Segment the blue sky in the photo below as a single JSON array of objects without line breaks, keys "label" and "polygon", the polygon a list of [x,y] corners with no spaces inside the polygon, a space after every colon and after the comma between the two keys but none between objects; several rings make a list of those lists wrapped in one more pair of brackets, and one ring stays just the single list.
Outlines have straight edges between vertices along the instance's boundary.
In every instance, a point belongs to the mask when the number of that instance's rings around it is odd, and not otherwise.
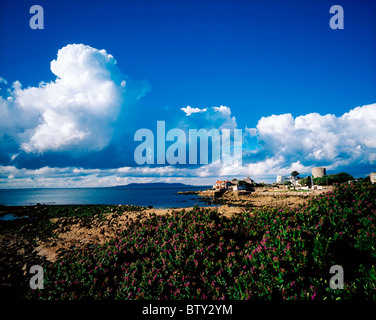
[{"label": "blue sky", "polygon": [[[344,171],[363,176],[375,170],[376,153],[374,120],[376,116],[376,41],[376,2],[371,0],[351,1],[173,1],[38,1],[44,10],[44,30],[32,30],[29,26],[29,10],[34,1],[1,1],[0,8],[0,75],[2,119],[0,123],[0,187],[37,186],[77,186],[110,185],[139,181],[183,181],[204,185],[220,176],[249,175],[258,180],[272,181],[278,173],[287,174],[293,169],[308,174],[312,166],[325,165],[332,172]],[[133,152],[137,144],[133,140],[134,132],[143,127],[155,131],[157,120],[165,120],[167,128],[236,128],[244,131],[242,168],[226,168],[222,166],[188,166],[140,167],[134,162]],[[103,78],[86,79],[76,87],[71,83],[87,68],[97,68],[93,61],[109,55],[116,59],[116,65],[110,61],[99,72],[110,79],[114,87],[102,93],[110,96],[110,102],[90,107],[72,103],[65,105],[66,97],[80,94],[90,100],[98,99],[90,88],[101,87]],[[332,30],[329,26],[329,7],[336,3],[344,8],[344,30]],[[88,60],[68,74],[69,65],[84,55]],[[188,106],[208,111],[187,115],[180,109]],[[57,81],[58,76],[70,83],[69,89]],[[52,71],[50,62],[57,59],[57,73]],[[44,91],[41,82],[54,85]],[[226,112],[214,111],[221,106],[227,106]],[[106,51],[98,58],[97,50]],[[56,55],[63,49],[60,61]]]}]

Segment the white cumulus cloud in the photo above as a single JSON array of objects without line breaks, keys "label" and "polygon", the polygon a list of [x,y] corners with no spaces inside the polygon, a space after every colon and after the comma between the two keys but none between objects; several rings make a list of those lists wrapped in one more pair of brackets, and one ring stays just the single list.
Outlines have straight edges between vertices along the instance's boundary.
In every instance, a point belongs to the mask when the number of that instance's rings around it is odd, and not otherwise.
[{"label": "white cumulus cloud", "polygon": [[185,112],[187,116],[191,116],[193,117],[183,119],[178,127],[203,128],[207,129],[214,128],[219,130],[224,129],[237,129],[237,124],[235,116],[231,116],[231,110],[229,107],[221,105],[220,107],[202,108],[204,109],[197,108],[193,108],[189,106],[180,109]]},{"label": "white cumulus cloud", "polygon": [[256,126],[259,140],[265,150],[277,157],[282,156],[289,161],[295,161],[300,160],[313,165],[319,162],[325,162],[333,168],[340,165],[354,163],[374,163],[376,152],[376,103],[355,108],[339,117],[331,114],[323,115],[316,113],[312,113],[294,118],[291,114],[273,115],[261,118]]},{"label": "white cumulus cloud", "polygon": [[199,113],[206,112],[207,110],[207,108],[202,109],[198,108],[193,108],[189,106],[181,108],[182,111],[186,113],[186,116],[189,116],[193,114],[194,113]]},{"label": "white cumulus cloud", "polygon": [[213,110],[217,112],[219,112],[225,115],[230,116],[231,114],[231,109],[229,107],[221,105],[220,107],[213,107]]},{"label": "white cumulus cloud", "polygon": [[23,150],[27,152],[61,151],[74,149],[86,151],[95,151],[103,149],[110,142],[112,131],[112,124],[119,114],[126,85],[125,78],[116,65],[116,61],[113,56],[104,50],[100,50],[81,44],[70,44],[59,50],[56,59],[51,62],[51,70],[57,79],[49,83],[40,83],[38,87],[31,87],[23,89],[18,81],[15,82],[8,98],[0,98],[1,114],[5,123],[1,123],[1,125],[12,129]]}]

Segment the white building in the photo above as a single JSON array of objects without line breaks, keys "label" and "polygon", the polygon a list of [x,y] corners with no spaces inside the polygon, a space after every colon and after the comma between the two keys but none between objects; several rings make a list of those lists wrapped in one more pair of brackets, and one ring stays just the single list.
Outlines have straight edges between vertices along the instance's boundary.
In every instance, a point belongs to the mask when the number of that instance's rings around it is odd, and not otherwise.
[{"label": "white building", "polygon": [[245,192],[246,188],[246,184],[237,184],[232,186],[233,191],[237,191],[244,190]]},{"label": "white building", "polygon": [[290,181],[291,179],[292,178],[281,175],[277,175],[277,181],[275,182],[279,183],[283,183],[287,181]]},{"label": "white building", "polygon": [[292,176],[286,176],[278,175],[277,178],[277,183],[284,184],[282,183],[290,181],[292,185],[298,186],[300,185],[299,181],[301,178],[299,176],[294,179],[294,177]]},{"label": "white building", "polygon": [[227,180],[223,181],[217,181],[215,185],[213,185],[213,188],[218,189],[227,189],[233,184]]},{"label": "white building", "polygon": [[370,175],[370,179],[371,183],[376,183],[376,173],[371,173]]}]

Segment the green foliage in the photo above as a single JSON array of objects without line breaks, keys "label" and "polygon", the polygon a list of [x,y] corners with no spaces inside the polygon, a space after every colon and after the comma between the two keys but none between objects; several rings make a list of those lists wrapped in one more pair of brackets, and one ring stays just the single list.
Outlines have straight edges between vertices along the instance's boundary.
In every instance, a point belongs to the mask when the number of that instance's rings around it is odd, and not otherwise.
[{"label": "green foliage", "polygon": [[291,174],[291,176],[296,177],[299,175],[299,172],[295,171],[292,171]]},{"label": "green foliage", "polygon": [[302,186],[308,186],[310,187],[312,183],[311,184],[311,180],[310,176],[308,176],[299,180],[299,184]]},{"label": "green foliage", "polygon": [[371,183],[370,178],[370,176],[365,177],[367,178],[358,178],[359,183]]},{"label": "green foliage", "polygon": [[328,185],[332,185],[338,183],[342,183],[346,182],[350,180],[354,180],[353,176],[343,172],[340,173],[331,175],[327,175],[323,177],[313,179],[315,185],[319,185],[324,186],[328,184]]},{"label": "green foliage", "polygon": [[[345,184],[337,187],[331,192],[322,194],[296,209],[263,209],[227,218],[218,214],[215,210],[196,207],[189,211],[174,212],[160,217],[155,215],[148,219],[129,222],[128,228],[116,238],[106,244],[74,250],[68,253],[46,270],[44,290],[29,291],[27,297],[31,299],[223,299],[280,299],[297,300],[376,299],[376,232],[375,228],[376,208],[376,185],[364,184]],[[343,290],[332,290],[329,286],[329,269],[334,264],[343,265],[345,285]]]}]

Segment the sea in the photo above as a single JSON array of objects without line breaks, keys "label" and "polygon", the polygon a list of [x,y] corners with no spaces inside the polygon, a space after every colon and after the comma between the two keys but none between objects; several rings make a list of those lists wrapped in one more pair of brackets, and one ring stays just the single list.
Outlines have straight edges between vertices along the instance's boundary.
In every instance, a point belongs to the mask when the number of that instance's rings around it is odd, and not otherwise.
[{"label": "sea", "polygon": [[0,189],[0,205],[13,206],[23,206],[40,204],[43,205],[84,205],[88,204],[97,205],[125,205],[150,206],[157,208],[170,208],[191,207],[196,204],[199,206],[216,206],[195,194],[178,194],[179,191],[193,191],[206,190],[212,186],[180,186],[178,187],[166,187],[158,188],[154,187],[136,188],[40,188],[16,189]]}]

